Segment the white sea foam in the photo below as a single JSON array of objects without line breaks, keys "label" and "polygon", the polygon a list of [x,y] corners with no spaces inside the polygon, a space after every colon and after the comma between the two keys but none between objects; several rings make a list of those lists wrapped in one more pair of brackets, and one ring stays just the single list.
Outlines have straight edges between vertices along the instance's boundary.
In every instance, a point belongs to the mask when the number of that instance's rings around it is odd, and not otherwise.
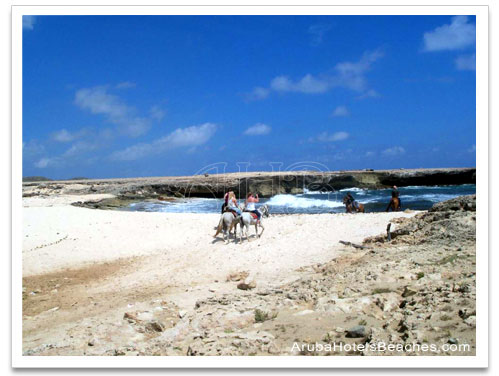
[{"label": "white sea foam", "polygon": [[364,189],[356,187],[352,187],[350,188],[345,188],[340,190],[340,192],[346,192],[350,191],[351,192],[362,192],[366,189]]},{"label": "white sea foam", "polygon": [[436,203],[439,202],[448,200],[456,197],[458,195],[452,194],[435,194],[429,193],[431,194],[424,194],[416,196],[402,195],[400,197],[402,203],[407,202],[420,201],[424,201],[424,200]]},{"label": "white sea foam", "polygon": [[344,205],[341,202],[332,200],[316,199],[306,198],[302,196],[281,194],[272,197],[267,203],[270,206],[277,206],[297,209],[302,208],[334,208],[339,207]]}]

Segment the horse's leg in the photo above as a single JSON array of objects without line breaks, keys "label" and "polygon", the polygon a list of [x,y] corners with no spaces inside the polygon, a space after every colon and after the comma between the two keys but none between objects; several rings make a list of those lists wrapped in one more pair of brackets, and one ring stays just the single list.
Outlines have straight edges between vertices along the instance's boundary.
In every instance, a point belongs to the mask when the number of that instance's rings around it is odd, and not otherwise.
[{"label": "horse's leg", "polygon": [[224,238],[225,244],[228,244],[230,239],[230,233],[232,225],[232,223],[227,224],[225,223],[224,223],[224,233],[225,237]]},{"label": "horse's leg", "polygon": [[250,242],[249,235],[248,237],[249,231],[249,224],[244,223],[246,224],[244,225],[245,231],[245,236],[247,241]]},{"label": "horse's leg", "polygon": [[258,237],[260,238],[263,233],[265,228],[264,227],[261,222],[260,220],[259,225],[262,229],[262,230]]}]

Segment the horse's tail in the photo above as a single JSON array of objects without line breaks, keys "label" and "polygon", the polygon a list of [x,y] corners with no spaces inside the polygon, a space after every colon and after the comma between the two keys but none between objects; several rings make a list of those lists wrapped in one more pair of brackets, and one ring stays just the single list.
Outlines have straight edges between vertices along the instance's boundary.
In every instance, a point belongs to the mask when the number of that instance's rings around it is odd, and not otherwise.
[{"label": "horse's tail", "polygon": [[222,229],[223,225],[223,215],[222,215],[219,222],[216,233],[214,236],[215,237],[219,234]]}]

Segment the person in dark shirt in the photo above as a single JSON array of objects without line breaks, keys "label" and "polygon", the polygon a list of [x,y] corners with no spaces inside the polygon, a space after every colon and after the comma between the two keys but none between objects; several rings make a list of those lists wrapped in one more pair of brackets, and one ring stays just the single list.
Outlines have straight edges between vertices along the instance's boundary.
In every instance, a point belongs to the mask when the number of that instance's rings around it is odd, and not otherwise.
[{"label": "person in dark shirt", "polygon": [[357,202],[350,192],[348,194],[347,192],[348,204],[351,204],[357,211],[359,208],[358,204]]}]

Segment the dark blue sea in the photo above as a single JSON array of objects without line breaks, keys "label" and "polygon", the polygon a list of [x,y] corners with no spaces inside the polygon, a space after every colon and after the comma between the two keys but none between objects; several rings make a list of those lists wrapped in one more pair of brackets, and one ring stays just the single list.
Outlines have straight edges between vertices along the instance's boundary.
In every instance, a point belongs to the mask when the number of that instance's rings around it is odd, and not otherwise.
[{"label": "dark blue sea", "polygon": [[[279,194],[267,199],[260,199],[260,204],[266,203],[269,207],[271,213],[278,214],[311,213],[337,213],[344,212],[342,201],[343,196],[349,192],[361,203],[365,205],[366,212],[378,212],[385,211],[391,197],[391,189],[368,190],[357,188],[351,188],[333,192],[318,192],[305,190],[305,193],[296,195],[286,194]],[[463,195],[476,194],[476,185],[459,185],[457,186],[417,186],[399,187],[402,210],[408,209],[417,210],[427,210],[436,203]],[[173,202],[153,201],[133,203],[125,210],[153,212],[214,213],[219,213],[223,200],[219,199],[193,198]]]}]

